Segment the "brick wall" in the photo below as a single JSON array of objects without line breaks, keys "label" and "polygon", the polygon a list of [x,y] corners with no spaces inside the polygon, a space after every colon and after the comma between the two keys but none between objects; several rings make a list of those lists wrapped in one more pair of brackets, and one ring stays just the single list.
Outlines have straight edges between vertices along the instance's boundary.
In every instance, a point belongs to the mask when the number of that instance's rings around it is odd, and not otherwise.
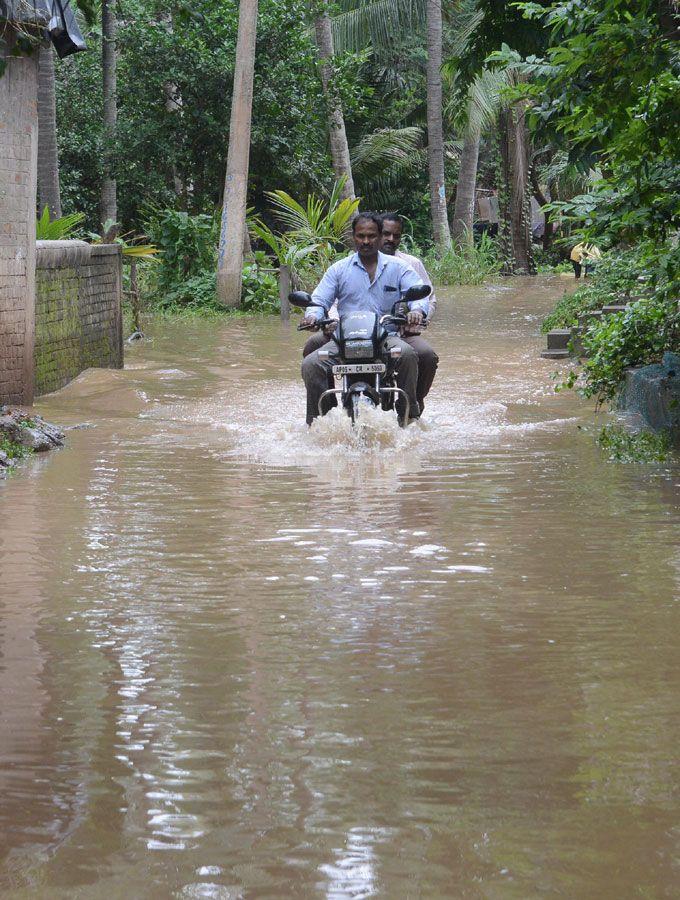
[{"label": "brick wall", "polygon": [[118,245],[91,245],[78,241],[38,241],[37,247],[35,337],[35,394],[44,394],[62,387],[83,370],[90,367],[120,368],[123,364],[121,297],[121,251]]},{"label": "brick wall", "polygon": [[37,56],[10,56],[14,39],[11,27],[5,22],[0,22],[4,43],[0,41],[0,57],[8,63],[0,82],[0,402],[31,403],[33,394],[33,332],[35,257],[35,216],[37,169]]}]

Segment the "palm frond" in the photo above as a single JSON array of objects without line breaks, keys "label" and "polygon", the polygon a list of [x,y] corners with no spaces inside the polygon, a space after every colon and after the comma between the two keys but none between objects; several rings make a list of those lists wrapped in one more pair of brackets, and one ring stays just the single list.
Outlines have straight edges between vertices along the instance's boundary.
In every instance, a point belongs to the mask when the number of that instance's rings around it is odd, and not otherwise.
[{"label": "palm frond", "polygon": [[59,218],[51,219],[48,206],[45,206],[42,215],[36,222],[36,240],[62,240],[72,238],[74,234],[85,219],[85,214],[78,212],[63,216]]},{"label": "palm frond", "polygon": [[336,51],[358,51],[371,42],[374,46],[385,46],[391,44],[399,36],[403,29],[415,30],[423,27],[426,19],[426,0],[371,0],[358,4],[347,0],[340,5],[345,10],[332,18],[333,41]]},{"label": "palm frond", "polygon": [[463,56],[473,35],[484,19],[484,12],[476,8],[476,3],[461,3],[453,30],[453,38],[447,46],[447,60],[444,67],[455,67],[457,60]]},{"label": "palm frond", "polygon": [[350,152],[353,175],[360,176],[375,176],[394,166],[405,163],[422,141],[422,129],[416,126],[400,128],[386,128],[377,130],[365,136]]},{"label": "palm frond", "polygon": [[503,92],[510,85],[512,76],[510,70],[502,69],[484,69],[474,80],[470,86],[468,93],[467,120],[467,130],[480,133],[490,130],[496,123],[498,115],[504,104]]}]

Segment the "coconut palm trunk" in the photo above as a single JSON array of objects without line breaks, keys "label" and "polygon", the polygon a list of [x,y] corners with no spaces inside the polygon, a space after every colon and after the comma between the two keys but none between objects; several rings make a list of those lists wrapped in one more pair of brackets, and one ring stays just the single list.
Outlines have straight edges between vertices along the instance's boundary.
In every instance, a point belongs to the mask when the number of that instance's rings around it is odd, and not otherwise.
[{"label": "coconut palm trunk", "polygon": [[441,64],[442,66],[442,17],[441,0],[427,0],[427,105],[428,155],[431,213],[434,241],[439,251],[444,251],[450,246],[451,240],[448,221],[444,169]]},{"label": "coconut palm trunk", "polygon": [[39,57],[38,95],[38,204],[41,213],[47,205],[51,219],[60,218],[62,214],[61,204],[56,121],[55,76],[54,50],[51,44],[40,48]]},{"label": "coconut palm trunk", "polygon": [[100,197],[100,213],[102,225],[102,235],[105,240],[113,240],[117,231],[117,184],[115,174],[115,146],[117,115],[116,33],[117,24],[112,0],[101,0],[102,24],[102,57],[104,145],[103,156],[103,173]]},{"label": "coconut palm trunk", "polygon": [[476,129],[466,131],[461,156],[452,227],[452,238],[457,245],[473,243],[473,227],[475,195],[480,139],[480,132]]},{"label": "coconut palm trunk", "polygon": [[331,159],[336,180],[344,179],[342,190],[342,198],[355,199],[355,192],[341,100],[334,81],[334,70],[333,61],[334,51],[331,21],[328,11],[328,1],[324,0],[319,7],[319,13],[315,20],[315,32],[319,58],[322,84],[327,106],[327,110]]},{"label": "coconut palm trunk", "polygon": [[499,188],[499,232],[505,258],[504,271],[508,274],[531,274],[535,271],[531,249],[531,218],[529,192],[529,143],[525,117],[525,109],[522,103],[516,103],[500,112],[501,184]]},{"label": "coconut palm trunk", "polygon": [[245,235],[247,188],[249,161],[258,4],[258,0],[240,0],[238,29],[227,161],[218,252],[217,291],[219,299],[225,306],[236,307],[240,305],[241,297],[243,258]]}]

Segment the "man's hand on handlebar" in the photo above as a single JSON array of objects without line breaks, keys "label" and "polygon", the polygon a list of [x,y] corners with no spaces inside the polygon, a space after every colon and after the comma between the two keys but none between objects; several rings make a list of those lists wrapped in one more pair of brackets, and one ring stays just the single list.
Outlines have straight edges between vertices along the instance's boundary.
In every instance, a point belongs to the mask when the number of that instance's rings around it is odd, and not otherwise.
[{"label": "man's hand on handlebar", "polygon": [[314,316],[305,316],[301,321],[299,328],[302,329],[318,330],[319,326],[318,324],[320,320]]},{"label": "man's hand on handlebar", "polygon": [[327,337],[331,337],[334,333],[336,329],[338,324],[338,320],[334,320],[323,326],[323,332]]},{"label": "man's hand on handlebar", "polygon": [[423,320],[423,313],[419,310],[410,310],[406,317],[407,324],[410,326],[418,326],[422,324]]}]

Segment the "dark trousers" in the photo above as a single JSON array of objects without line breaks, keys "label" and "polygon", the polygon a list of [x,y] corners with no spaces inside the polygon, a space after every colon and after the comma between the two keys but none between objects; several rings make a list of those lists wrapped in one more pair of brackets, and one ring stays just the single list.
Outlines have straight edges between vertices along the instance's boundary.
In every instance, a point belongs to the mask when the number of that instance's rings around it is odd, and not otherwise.
[{"label": "dark trousers", "polygon": [[[424,407],[424,400],[430,390],[437,370],[439,359],[437,354],[428,342],[420,335],[402,335],[402,340],[414,349],[418,355],[418,376],[416,394],[421,413]],[[304,345],[303,352],[304,357],[324,346],[331,338],[322,331],[318,331],[311,336]]]},{"label": "dark trousers", "polygon": [[[319,414],[318,405],[323,392],[327,389],[329,376],[332,376],[332,366],[339,361],[339,349],[335,341],[331,339],[328,349],[330,353],[329,359],[319,359],[319,349],[309,354],[303,359],[301,372],[307,391],[307,411],[306,422],[310,425]],[[419,418],[420,410],[417,399],[418,359],[416,351],[396,335],[388,335],[381,346],[387,351],[394,347],[400,347],[401,354],[395,363],[396,384],[402,389],[408,398],[410,407],[410,419]],[[401,421],[405,416],[405,403],[401,396],[396,403],[397,413]]]}]

